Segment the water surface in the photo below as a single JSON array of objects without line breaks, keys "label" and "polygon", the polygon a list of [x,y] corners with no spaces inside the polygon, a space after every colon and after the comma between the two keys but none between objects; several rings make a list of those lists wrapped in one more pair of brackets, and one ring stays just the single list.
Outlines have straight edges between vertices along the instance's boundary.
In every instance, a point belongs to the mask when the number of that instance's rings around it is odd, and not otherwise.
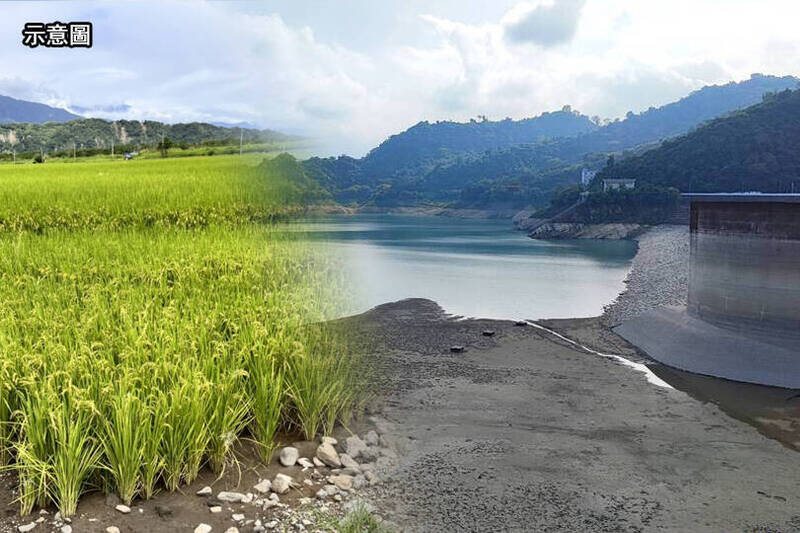
[{"label": "water surface", "polygon": [[637,246],[629,241],[570,240],[566,241],[537,241],[513,230],[508,220],[478,220],[381,214],[371,215],[336,216],[317,219],[307,226],[314,234],[327,240],[343,253],[354,287],[354,312],[364,311],[380,304],[411,297],[434,299],[449,313],[472,317],[510,319],[527,319],[595,316],[623,290],[624,282]]}]

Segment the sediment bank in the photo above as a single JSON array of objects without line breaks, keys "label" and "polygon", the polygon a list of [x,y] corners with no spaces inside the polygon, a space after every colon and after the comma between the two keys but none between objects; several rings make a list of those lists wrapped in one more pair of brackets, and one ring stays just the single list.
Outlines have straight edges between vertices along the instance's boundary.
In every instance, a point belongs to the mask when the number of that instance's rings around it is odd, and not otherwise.
[{"label": "sediment bank", "polygon": [[[683,391],[653,386],[641,374],[613,360],[586,353],[536,328],[515,326],[513,322],[450,318],[433,302],[416,299],[384,305],[351,320],[362,336],[373,340],[380,367],[383,414],[395,424],[390,438],[401,453],[397,468],[372,496],[402,531],[479,531],[502,530],[571,531],[799,531],[795,500],[800,484],[800,464],[795,453],[709,403],[698,402]],[[559,320],[563,329],[576,331],[598,322]],[[464,353],[450,353],[453,345],[465,346]]]}]

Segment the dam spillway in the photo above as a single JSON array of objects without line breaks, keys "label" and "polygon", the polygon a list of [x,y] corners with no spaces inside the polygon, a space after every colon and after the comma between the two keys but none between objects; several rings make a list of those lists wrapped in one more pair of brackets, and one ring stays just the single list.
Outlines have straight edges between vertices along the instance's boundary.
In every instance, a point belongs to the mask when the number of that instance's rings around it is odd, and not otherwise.
[{"label": "dam spillway", "polygon": [[690,253],[688,303],[686,307],[661,308],[623,323],[614,330],[656,360],[683,370],[741,381],[800,389],[800,194],[690,194],[683,196],[690,201]]}]

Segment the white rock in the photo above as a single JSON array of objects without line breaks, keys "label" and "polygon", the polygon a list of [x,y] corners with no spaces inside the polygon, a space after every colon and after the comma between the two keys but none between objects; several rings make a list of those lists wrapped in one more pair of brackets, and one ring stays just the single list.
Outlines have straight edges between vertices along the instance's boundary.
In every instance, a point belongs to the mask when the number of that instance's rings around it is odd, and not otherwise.
[{"label": "white rock", "polygon": [[320,488],[316,493],[316,497],[321,500],[323,500],[328,497],[328,494],[325,488]]},{"label": "white rock", "polygon": [[313,481],[309,479],[305,479],[304,478],[303,483],[308,486],[313,486]]},{"label": "white rock", "polygon": [[326,465],[320,460],[320,459],[315,456],[312,460],[313,461],[313,465],[317,467],[322,467]]},{"label": "white rock", "polygon": [[232,492],[222,491],[217,495],[217,499],[224,502],[233,503],[243,503],[246,499],[246,495],[241,493],[236,492]]},{"label": "white rock", "polygon": [[279,454],[279,460],[282,465],[286,467],[294,466],[296,464],[299,457],[299,452],[297,448],[291,446],[282,448]]},{"label": "white rock", "polygon": [[303,497],[298,500],[301,506],[302,505],[307,505],[311,503],[312,501],[312,499],[307,497]]},{"label": "white rock", "polygon": [[358,436],[352,435],[346,439],[345,444],[345,452],[349,455],[354,459],[358,458],[361,454],[364,451],[368,448],[365,442],[361,440]]},{"label": "white rock", "polygon": [[316,451],[316,457],[327,465],[336,468],[341,467],[341,462],[338,454],[332,444],[328,443],[324,443],[319,445]]},{"label": "white rock", "polygon": [[314,466],[314,463],[308,459],[304,457],[300,457],[302,458],[298,458],[297,463],[305,469],[306,468],[310,468]]},{"label": "white rock", "polygon": [[238,528],[234,527],[231,527],[227,529],[225,533],[239,533],[239,532]]},{"label": "white rock", "polygon": [[266,523],[265,526],[268,529],[274,529],[278,526],[278,522],[276,520],[272,520],[272,521]]},{"label": "white rock", "polygon": [[280,501],[280,496],[279,498],[278,494],[273,493],[269,495],[269,500],[276,502],[276,503]]},{"label": "white rock", "polygon": [[196,492],[197,497],[198,496],[207,496],[212,494],[213,492],[211,487],[210,486],[206,486]]},{"label": "white rock", "polygon": [[120,531],[118,527],[114,526],[110,526],[106,528],[106,532],[109,533],[120,533]]},{"label": "white rock", "polygon": [[372,430],[366,433],[363,440],[369,446],[379,446],[379,437],[376,431]]},{"label": "white rock", "polygon": [[377,474],[373,471],[371,470],[367,470],[364,475],[368,481],[369,481],[370,485],[374,485],[378,482],[378,478]]},{"label": "white rock", "polygon": [[337,475],[331,476],[327,479],[341,490],[352,490],[352,484],[353,478],[352,476],[341,474],[343,475]]},{"label": "white rock", "polygon": [[339,491],[338,487],[332,484],[324,486],[324,489],[326,492],[328,496],[332,496],[338,493]]},{"label": "white rock", "polygon": [[334,495],[334,500],[338,502],[341,502],[343,498],[342,498],[341,494],[338,494]]},{"label": "white rock", "polygon": [[284,494],[289,491],[289,490],[293,484],[293,480],[290,476],[280,473],[276,475],[276,476],[272,483],[272,490],[279,494]]},{"label": "white rock", "polygon": [[209,511],[214,514],[217,514],[222,512],[222,507],[220,506],[214,506],[209,508]]},{"label": "white rock", "polygon": [[352,485],[353,489],[359,489],[367,485],[367,480],[365,476],[363,475],[358,475],[353,478],[353,480]]},{"label": "white rock", "polygon": [[60,529],[61,533],[72,533],[72,526],[67,524],[67,525],[62,526]]},{"label": "white rock", "polygon": [[201,523],[194,529],[194,533],[210,533],[212,530],[212,526],[211,526],[207,524]]},{"label": "white rock", "polygon": [[35,522],[30,522],[30,523],[23,525],[18,526],[18,531],[22,533],[26,533],[33,530],[37,525],[37,523]]},{"label": "white rock", "polygon": [[252,502],[254,500],[255,496],[253,493],[247,493],[243,499],[242,500],[241,499],[242,503],[248,504]]},{"label": "white rock", "polygon": [[359,463],[352,458],[349,454],[340,454],[340,461],[343,467],[347,468],[351,468],[357,471],[357,473],[360,473],[360,467]]},{"label": "white rock", "polygon": [[335,446],[336,445],[338,444],[338,440],[332,437],[327,436],[323,436],[321,439],[321,443],[323,444],[327,443]]},{"label": "white rock", "polygon": [[256,485],[253,488],[260,493],[266,493],[270,492],[271,488],[271,481],[267,479],[263,479],[265,480],[262,480]]},{"label": "white rock", "polygon": [[44,522],[45,520],[45,518],[43,517],[41,517],[36,520],[36,523],[40,523],[39,524]]},{"label": "white rock", "polygon": [[233,520],[239,522],[244,520],[245,519],[245,515],[243,514],[233,514],[232,517]]},{"label": "white rock", "polygon": [[127,514],[131,512],[131,508],[130,507],[123,504],[119,504],[115,506],[115,509],[119,512],[123,514]]}]

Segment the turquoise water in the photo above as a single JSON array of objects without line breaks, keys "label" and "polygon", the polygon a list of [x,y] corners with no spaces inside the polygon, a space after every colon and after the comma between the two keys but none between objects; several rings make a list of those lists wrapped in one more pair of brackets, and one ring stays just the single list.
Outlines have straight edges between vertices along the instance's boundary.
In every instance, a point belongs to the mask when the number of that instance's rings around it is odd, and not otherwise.
[{"label": "turquoise water", "polygon": [[539,241],[530,239],[523,233],[513,231],[509,221],[480,220],[394,215],[356,215],[321,218],[306,226],[318,236],[330,242],[343,254],[354,290],[353,312],[363,311],[383,303],[411,297],[434,299],[449,313],[471,317],[513,319],[561,318],[595,316],[624,289],[623,283],[636,250],[635,244],[628,241],[595,241],[591,240]]}]

